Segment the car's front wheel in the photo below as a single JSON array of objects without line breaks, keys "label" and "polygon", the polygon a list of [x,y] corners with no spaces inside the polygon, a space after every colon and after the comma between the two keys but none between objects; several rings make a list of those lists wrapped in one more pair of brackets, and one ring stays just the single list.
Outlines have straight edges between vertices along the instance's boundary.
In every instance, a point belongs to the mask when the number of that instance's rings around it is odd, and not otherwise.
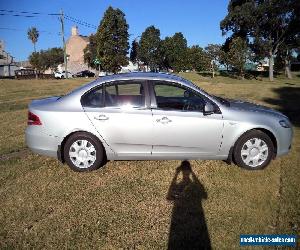
[{"label": "car's front wheel", "polygon": [[91,171],[97,169],[103,165],[105,159],[105,155],[103,147],[99,139],[92,135],[88,133],[83,132],[79,132],[70,136],[66,142],[64,148],[64,158],[66,162],[72,170],[80,172]]},{"label": "car's front wheel", "polygon": [[256,170],[265,168],[269,164],[272,159],[274,155],[274,146],[272,141],[269,136],[261,131],[257,130],[251,130],[240,137],[235,146],[234,151],[234,160],[237,165],[246,169],[252,170]]}]

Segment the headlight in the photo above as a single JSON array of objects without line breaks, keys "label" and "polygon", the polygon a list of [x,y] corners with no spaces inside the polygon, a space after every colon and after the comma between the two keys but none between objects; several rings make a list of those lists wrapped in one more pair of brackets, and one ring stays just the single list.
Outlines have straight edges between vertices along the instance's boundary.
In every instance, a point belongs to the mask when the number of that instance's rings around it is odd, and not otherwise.
[{"label": "headlight", "polygon": [[288,121],[284,120],[280,120],[279,123],[282,127],[286,128],[290,128],[291,127]]}]

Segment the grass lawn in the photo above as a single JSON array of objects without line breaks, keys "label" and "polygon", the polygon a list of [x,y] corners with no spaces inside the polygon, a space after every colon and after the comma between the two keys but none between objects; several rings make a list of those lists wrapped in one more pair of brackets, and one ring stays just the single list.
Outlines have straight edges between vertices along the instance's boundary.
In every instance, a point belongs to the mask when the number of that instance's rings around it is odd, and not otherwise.
[{"label": "grass lawn", "polygon": [[267,79],[243,81],[224,77],[209,78],[193,73],[183,73],[182,76],[191,80],[210,93],[228,97],[253,101],[282,111],[290,117],[294,125],[295,134],[291,152],[286,156],[276,159],[264,171],[247,171],[220,161],[190,161],[195,181],[185,189],[181,199],[176,199],[176,168],[183,164],[179,161],[128,161],[110,162],[99,170],[88,173],[77,173],[53,159],[36,155],[25,148],[24,131],[27,119],[27,105],[33,99],[54,95],[61,95],[89,81],[88,79],[54,80],[0,80],[0,248],[94,248],[101,249],[132,248],[145,249],[184,248],[184,236],[194,237],[195,246],[203,241],[214,249],[239,249],[239,234],[299,234],[300,229],[300,75],[291,80],[279,77],[271,84]]}]

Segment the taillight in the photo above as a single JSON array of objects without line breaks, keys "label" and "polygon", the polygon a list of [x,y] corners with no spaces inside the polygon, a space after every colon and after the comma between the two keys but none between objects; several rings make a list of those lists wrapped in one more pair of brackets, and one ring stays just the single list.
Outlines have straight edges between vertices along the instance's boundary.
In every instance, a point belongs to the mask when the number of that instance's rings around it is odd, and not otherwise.
[{"label": "taillight", "polygon": [[39,117],[31,112],[29,110],[28,115],[28,125],[42,125],[42,124]]}]

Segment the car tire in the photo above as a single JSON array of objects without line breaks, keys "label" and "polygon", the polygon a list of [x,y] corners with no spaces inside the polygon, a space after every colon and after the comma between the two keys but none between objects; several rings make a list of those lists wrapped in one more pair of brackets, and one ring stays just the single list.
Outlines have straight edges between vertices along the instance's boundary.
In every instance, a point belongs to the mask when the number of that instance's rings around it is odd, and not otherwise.
[{"label": "car tire", "polygon": [[235,145],[233,154],[235,163],[239,166],[246,169],[251,170],[260,170],[265,168],[269,164],[272,159],[274,155],[274,146],[272,141],[269,136],[261,131],[257,130],[251,130],[242,135],[238,140]]},{"label": "car tire", "polygon": [[79,172],[83,172],[95,170],[99,168],[105,164],[105,152],[102,144],[98,138],[88,133],[84,132],[78,132],[71,135],[67,140],[64,146],[63,152],[65,161],[69,166],[73,170]]},{"label": "car tire", "polygon": [[59,78],[64,79],[64,76],[63,75]]}]

